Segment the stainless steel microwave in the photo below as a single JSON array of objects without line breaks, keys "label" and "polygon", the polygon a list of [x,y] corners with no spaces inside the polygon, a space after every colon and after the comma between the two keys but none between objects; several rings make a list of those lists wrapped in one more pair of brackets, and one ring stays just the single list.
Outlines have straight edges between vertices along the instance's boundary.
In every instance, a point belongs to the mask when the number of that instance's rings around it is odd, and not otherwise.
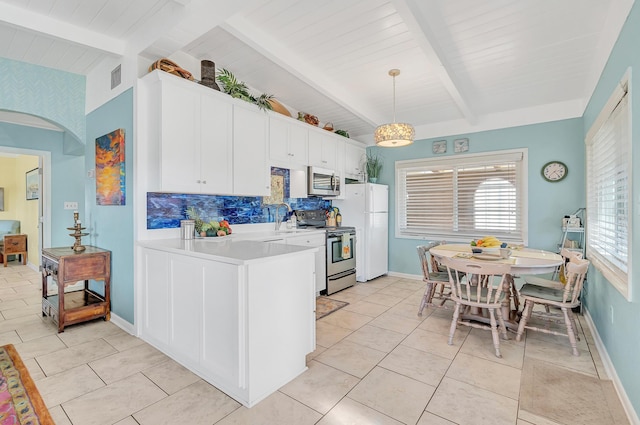
[{"label": "stainless steel microwave", "polygon": [[333,170],[325,169],[312,166],[308,166],[308,196],[340,196],[340,176]]}]

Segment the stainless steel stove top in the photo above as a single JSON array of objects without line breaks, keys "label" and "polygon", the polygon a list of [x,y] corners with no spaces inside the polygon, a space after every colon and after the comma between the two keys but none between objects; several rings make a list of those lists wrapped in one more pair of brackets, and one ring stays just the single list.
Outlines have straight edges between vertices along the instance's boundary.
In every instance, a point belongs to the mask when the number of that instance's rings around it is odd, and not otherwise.
[{"label": "stainless steel stove top", "polygon": [[336,226],[326,226],[326,210],[297,210],[295,211],[298,228],[317,228],[326,230],[328,234],[355,233],[355,227],[343,226],[338,227]]}]

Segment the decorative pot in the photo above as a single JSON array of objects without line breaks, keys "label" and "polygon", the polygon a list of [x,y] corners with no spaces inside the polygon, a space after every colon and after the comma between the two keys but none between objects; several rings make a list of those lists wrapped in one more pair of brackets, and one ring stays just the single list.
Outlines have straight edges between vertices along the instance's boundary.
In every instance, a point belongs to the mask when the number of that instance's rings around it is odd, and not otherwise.
[{"label": "decorative pot", "polygon": [[216,77],[215,72],[215,63],[209,60],[201,60],[201,79],[200,84],[216,90],[221,91],[215,80]]},{"label": "decorative pot", "polygon": [[368,179],[370,183],[376,183],[377,181],[377,177],[369,177],[369,179]]}]

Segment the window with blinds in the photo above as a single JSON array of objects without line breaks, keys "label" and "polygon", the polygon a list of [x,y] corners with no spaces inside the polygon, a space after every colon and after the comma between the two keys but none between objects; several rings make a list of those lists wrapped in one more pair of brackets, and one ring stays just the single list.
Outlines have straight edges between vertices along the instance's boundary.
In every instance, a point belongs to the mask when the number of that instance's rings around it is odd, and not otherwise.
[{"label": "window with blinds", "polygon": [[586,220],[587,226],[586,250],[587,256],[608,281],[622,293],[627,299],[631,300],[629,277],[631,276],[629,259],[631,203],[631,140],[630,113],[627,77],[618,86],[589,131],[586,138],[587,198]]},{"label": "window with blinds", "polygon": [[468,240],[488,235],[493,235],[504,241],[527,243],[526,223],[527,209],[525,204],[527,199],[525,174],[526,149],[472,155],[404,161],[396,161],[397,207],[396,234],[400,237],[458,240]]}]

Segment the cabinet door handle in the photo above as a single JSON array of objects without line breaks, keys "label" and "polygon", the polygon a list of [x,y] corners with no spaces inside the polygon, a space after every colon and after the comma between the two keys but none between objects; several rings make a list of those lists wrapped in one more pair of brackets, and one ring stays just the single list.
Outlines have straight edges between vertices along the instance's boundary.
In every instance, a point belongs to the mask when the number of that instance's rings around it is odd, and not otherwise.
[{"label": "cabinet door handle", "polygon": [[199,184],[201,183],[201,180],[199,180],[195,181]]},{"label": "cabinet door handle", "polygon": [[203,180],[202,183],[205,184],[207,183],[206,180]]}]

